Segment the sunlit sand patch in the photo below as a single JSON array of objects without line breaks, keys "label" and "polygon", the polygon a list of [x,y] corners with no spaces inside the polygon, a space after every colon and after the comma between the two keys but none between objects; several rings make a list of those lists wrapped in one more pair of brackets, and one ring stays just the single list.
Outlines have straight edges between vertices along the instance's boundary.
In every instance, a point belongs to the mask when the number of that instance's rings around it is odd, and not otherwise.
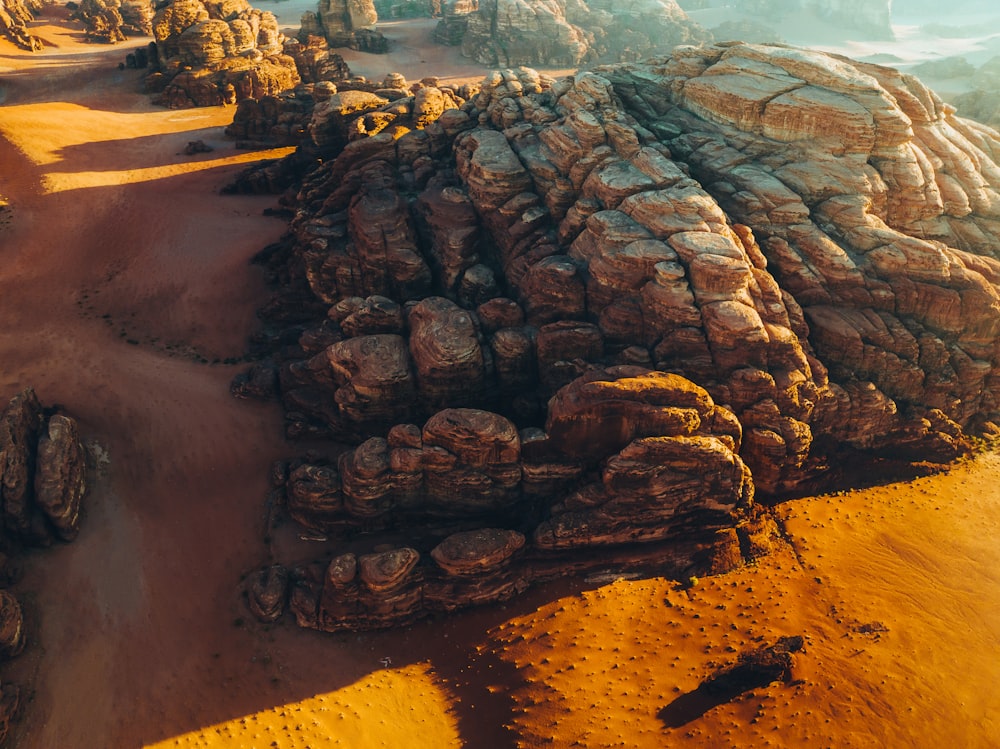
[{"label": "sunlit sand patch", "polygon": [[[1000,487],[975,481],[984,471],[1000,471],[1000,456],[986,455],[949,473],[885,487],[791,501],[778,508],[793,542],[736,573],[698,580],[689,588],[668,580],[620,581],[554,602],[499,626],[492,635],[495,650],[518,667],[521,683],[513,689],[513,725],[524,748],[539,745],[602,747],[869,747],[994,746],[1000,731],[1000,709],[994,690],[1000,668]],[[796,655],[791,683],[778,682],[709,704],[691,698],[718,667],[734,663],[740,653],[789,635],[804,635],[806,647]]]},{"label": "sunlit sand patch", "polygon": [[[232,111],[221,108],[180,113],[168,110],[146,111],[135,113],[110,113],[68,103],[9,106],[0,114],[0,132],[34,163],[49,168],[42,178],[42,190],[47,193],[90,187],[132,184],[209,169],[283,157],[295,150],[289,147],[237,152],[231,144],[217,149],[214,156],[193,158],[180,153],[182,141],[177,139],[177,152],[157,155],[151,152],[146,160],[155,165],[121,169],[61,171],[60,167],[73,149],[84,148],[93,153],[89,161],[114,166],[119,153],[126,150],[126,144],[120,143],[124,132],[132,139],[170,134],[200,139],[206,137],[205,128],[221,128],[212,135],[220,136],[222,127],[231,119]],[[59,109],[60,117],[52,118],[52,109]]]},{"label": "sunlit sand patch", "polygon": [[67,173],[50,173],[44,176],[43,192],[52,193],[75,189],[140,183],[214,168],[246,163],[257,163],[263,158],[280,158],[292,152],[295,148],[283,148],[264,151],[242,152],[226,157],[159,166],[127,170],[102,171]]},{"label": "sunlit sand patch", "polygon": [[428,663],[420,663],[397,669],[387,668],[373,673],[342,689],[269,709],[148,745],[145,749],[174,749],[178,747],[262,749],[315,749],[319,747],[346,747],[352,749],[365,749],[377,747],[417,749],[443,749],[461,746],[456,720],[450,709],[451,697],[440,685]]}]

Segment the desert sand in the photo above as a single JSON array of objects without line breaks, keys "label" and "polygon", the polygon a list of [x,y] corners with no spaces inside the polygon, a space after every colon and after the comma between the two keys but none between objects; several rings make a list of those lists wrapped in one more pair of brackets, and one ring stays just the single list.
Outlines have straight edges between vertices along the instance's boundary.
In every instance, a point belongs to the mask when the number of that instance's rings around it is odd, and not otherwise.
[{"label": "desert sand", "polygon": [[[26,604],[29,649],[0,673],[25,688],[25,709],[10,744],[25,749],[151,747],[453,747],[576,746],[992,747],[1000,733],[1000,703],[994,698],[1000,652],[1000,456],[988,454],[941,474],[903,483],[787,502],[778,508],[790,542],[744,570],[682,586],[671,580],[568,579],[537,589],[516,602],[381,634],[329,635],[255,623],[240,603],[240,577],[263,561],[262,512],[269,463],[296,450],[282,440],[279,407],[235,401],[227,386],[267,291],[248,258],[283,232],[282,222],[261,215],[274,199],[220,196],[217,191],[250,160],[281,154],[237,151],[221,137],[232,108],[166,112],[138,92],[141,73],[116,69],[126,49],[90,46],[66,23],[42,20],[34,31],[50,45],[32,57],[0,40],[0,191],[12,204],[0,237],[0,386],[5,397],[28,385],[78,418],[95,455],[95,481],[78,541],[30,555],[16,592]],[[806,637],[790,684],[774,683],[723,705],[705,704],[695,690],[716,666],[732,662],[740,651],[794,633]],[[384,62],[413,79],[431,73],[474,74],[451,50],[411,48]],[[185,157],[183,146],[200,138],[217,150]]]}]

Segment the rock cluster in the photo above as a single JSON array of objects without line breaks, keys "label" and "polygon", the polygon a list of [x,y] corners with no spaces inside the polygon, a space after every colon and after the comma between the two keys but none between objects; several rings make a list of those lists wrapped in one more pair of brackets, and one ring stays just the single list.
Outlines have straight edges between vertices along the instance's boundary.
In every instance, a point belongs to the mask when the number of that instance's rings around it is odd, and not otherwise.
[{"label": "rock cluster", "polygon": [[295,61],[283,52],[284,35],[280,33],[276,18],[272,13],[252,8],[246,0],[172,0],[159,5],[151,24],[155,42],[155,56],[150,62],[154,71],[146,79],[146,90],[158,94],[155,102],[171,108],[218,105],[276,94],[293,87],[299,82]]},{"label": "rock cluster", "polygon": [[33,2],[22,0],[0,0],[0,31],[14,44],[29,51],[36,51],[42,48],[42,42],[28,31],[28,24],[34,19],[33,10],[37,10]]},{"label": "rock cluster", "polygon": [[[75,420],[63,414],[46,414],[30,387],[14,397],[0,413],[0,577],[4,581],[0,585],[0,663],[16,656],[23,650],[26,642],[22,609],[16,597],[5,588],[14,576],[8,563],[11,556],[23,545],[47,545],[54,540],[72,541],[79,531],[81,503],[87,490],[86,457]],[[13,684],[4,684],[0,690],[0,742],[6,735],[10,721],[19,704],[19,691]]]},{"label": "rock cluster", "polygon": [[574,66],[599,60],[635,61],[652,54],[666,52],[675,45],[708,41],[712,36],[690,19],[674,0],[630,0],[626,2],[602,0],[482,0],[477,3],[464,0],[452,0],[443,5],[442,18],[434,38],[441,43],[452,44],[461,43],[463,54],[485,65],[515,66],[519,65]]},{"label": "rock cluster", "polygon": [[[1000,135],[959,117],[918,81],[895,70],[787,47],[736,43],[682,48],[644,63],[609,65],[552,82],[527,69],[493,72],[464,105],[411,132],[364,134],[334,116],[311,130],[311,148],[327,145],[300,180],[288,237],[263,255],[281,289],[263,313],[270,325],[255,345],[274,354],[234,384],[234,393],[279,397],[290,437],[354,442],[357,447],[334,458],[294,461],[275,472],[276,501],[299,522],[331,539],[327,557],[316,564],[262,571],[249,592],[255,608],[279,614],[286,599],[302,624],[322,629],[385,626],[443,608],[443,585],[451,607],[504,597],[557,571],[653,560],[676,575],[728,568],[762,543],[753,490],[771,497],[803,490],[842,462],[881,458],[949,461],[969,449],[969,435],[999,430]],[[471,588],[451,571],[448,548],[480,548],[450,536],[485,529],[484,560],[494,559],[494,546],[512,550],[499,569],[486,560]]]},{"label": "rock cluster", "polygon": [[152,36],[153,4],[147,0],[80,0],[72,16],[82,21],[86,28],[86,33],[89,40],[110,43],[124,41],[129,35]]},{"label": "rock cluster", "polygon": [[378,16],[373,0],[319,0],[317,12],[306,12],[301,19],[300,38],[304,40],[311,35],[323,36],[333,48],[346,47],[366,52],[380,54],[388,51],[388,40],[375,27]]},{"label": "rock cluster", "polygon": [[[467,85],[457,87],[441,86],[436,78],[426,78],[417,82],[408,82],[401,74],[391,73],[381,81],[370,81],[362,77],[352,77],[344,64],[345,78],[334,81],[324,80],[299,86],[278,96],[245,100],[239,104],[233,122],[226,130],[228,136],[244,141],[297,145],[301,148],[294,161],[310,160],[334,155],[348,142],[365,139],[382,131],[397,137],[409,131],[422,129],[448,111],[458,109],[477,90]],[[267,164],[245,175],[234,192],[281,192],[297,174],[287,161]]]}]

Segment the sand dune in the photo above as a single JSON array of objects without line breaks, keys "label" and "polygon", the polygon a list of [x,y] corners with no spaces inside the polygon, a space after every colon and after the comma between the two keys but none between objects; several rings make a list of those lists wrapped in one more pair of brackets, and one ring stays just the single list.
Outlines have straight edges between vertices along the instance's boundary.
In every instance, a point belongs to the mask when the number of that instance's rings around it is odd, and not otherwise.
[{"label": "sand dune", "polygon": [[[793,543],[745,570],[682,589],[668,580],[599,583],[569,579],[533,592],[516,603],[388,633],[333,636],[253,623],[239,602],[239,576],[261,562],[262,505],[269,462],[294,450],[282,440],[279,408],[234,401],[226,391],[238,357],[267,291],[247,260],[284,228],[260,213],[270,198],[222,197],[217,192],[249,159],[275,154],[235,152],[220,136],[232,109],[172,112],[152,107],[138,91],[139,73],[116,69],[125,49],[88,46],[66,25],[41,23],[35,32],[54,46],[31,58],[0,41],[0,187],[14,211],[0,238],[1,395],[33,384],[44,401],[62,403],[105,455],[77,542],[30,556],[18,593],[25,600],[31,634],[28,652],[3,668],[2,677],[26,685],[31,698],[11,744],[26,749],[130,747],[670,746],[990,747],[1000,733],[1000,706],[993,697],[1000,654],[1000,556],[995,543],[1000,523],[1000,457],[987,456],[942,475],[893,486],[787,503],[780,510]],[[716,665],[730,662],[743,648],[787,634],[806,636],[791,685],[774,685],[706,710],[689,696]],[[210,154],[183,156],[184,143],[199,138],[218,148]]]}]

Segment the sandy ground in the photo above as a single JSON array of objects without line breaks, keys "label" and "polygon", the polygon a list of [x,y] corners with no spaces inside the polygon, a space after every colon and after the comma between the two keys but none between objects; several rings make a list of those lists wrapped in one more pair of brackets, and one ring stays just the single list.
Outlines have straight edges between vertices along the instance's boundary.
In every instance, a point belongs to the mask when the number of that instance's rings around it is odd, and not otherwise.
[{"label": "sandy ground", "polygon": [[[101,464],[78,541],[30,556],[18,593],[25,602],[31,639],[27,653],[3,668],[2,678],[26,685],[26,708],[11,745],[27,749],[115,749],[129,747],[455,747],[574,746],[993,747],[1000,732],[995,686],[1000,662],[1000,458],[991,455],[937,477],[860,492],[793,501],[781,509],[793,545],[740,572],[681,588],[669,581],[561,581],[512,603],[390,633],[333,636],[253,623],[239,603],[239,578],[261,561],[261,511],[269,462],[294,450],[282,441],[278,407],[234,401],[227,395],[234,364],[266,292],[247,258],[282,232],[281,222],[260,216],[272,199],[218,196],[218,189],[253,155],[232,150],[220,136],[232,109],[171,112],[152,107],[138,90],[139,73],[116,70],[125,48],[90,47],[64,25],[41,23],[36,32],[51,44],[42,55],[28,56],[0,40],[0,189],[14,209],[0,236],[0,396],[32,384],[46,403],[62,403],[110,461]],[[808,644],[797,658],[794,685],[771,685],[732,703],[709,706],[690,696],[711,669],[747,647],[786,634],[803,634]],[[194,157],[180,155],[185,142],[201,138],[217,150]],[[413,80],[425,74],[400,55],[398,68]],[[464,63],[419,52],[418,60]]]}]

